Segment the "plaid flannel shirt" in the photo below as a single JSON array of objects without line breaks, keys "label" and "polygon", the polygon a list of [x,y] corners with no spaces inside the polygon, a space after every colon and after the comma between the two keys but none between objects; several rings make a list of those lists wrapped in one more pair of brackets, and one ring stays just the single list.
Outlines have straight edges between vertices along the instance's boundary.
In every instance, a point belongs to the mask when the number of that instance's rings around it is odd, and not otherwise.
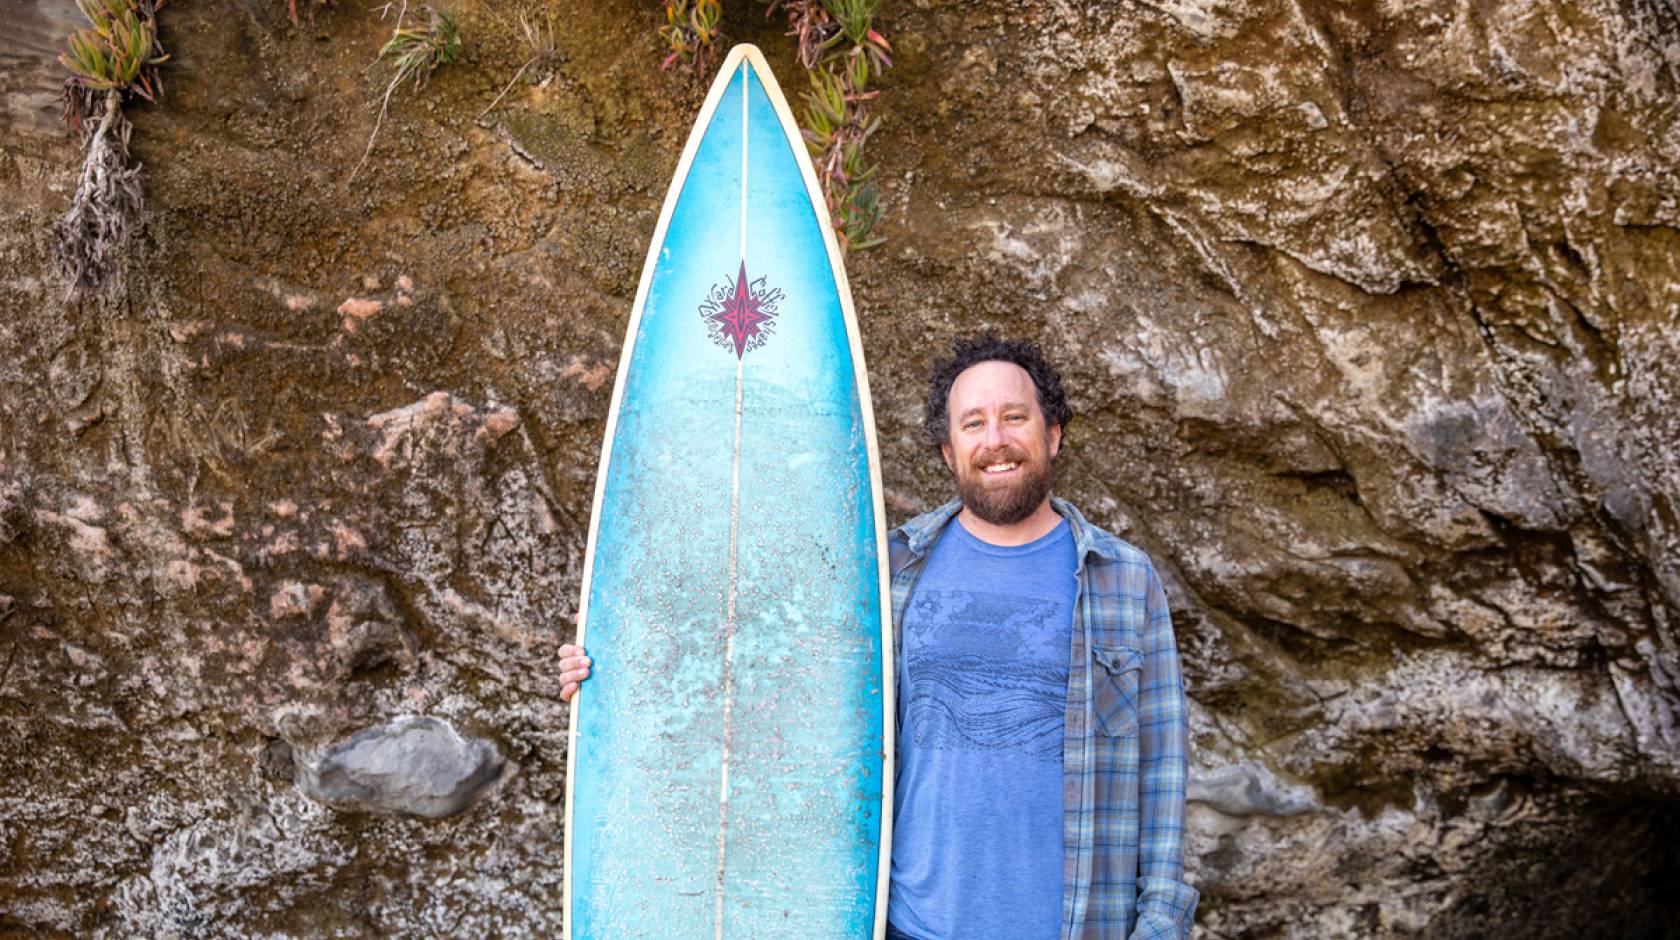
[{"label": "plaid flannel shirt", "polygon": [[[1164,591],[1153,565],[1143,552],[1086,521],[1070,503],[1053,498],[1052,507],[1069,523],[1077,557],[1078,594],[1074,619],[1064,731],[1064,891],[1061,940],[1188,940],[1199,893],[1182,879],[1187,755],[1186,712],[1177,651]],[[900,651],[902,617],[929,553],[961,505],[954,500],[899,527],[890,536],[895,658]]]}]

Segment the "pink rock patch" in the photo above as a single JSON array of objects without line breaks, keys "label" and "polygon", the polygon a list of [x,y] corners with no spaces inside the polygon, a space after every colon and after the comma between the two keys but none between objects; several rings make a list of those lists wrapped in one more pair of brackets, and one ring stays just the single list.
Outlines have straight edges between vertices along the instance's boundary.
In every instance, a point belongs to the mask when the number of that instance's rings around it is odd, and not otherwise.
[{"label": "pink rock patch", "polygon": [[519,419],[516,411],[510,408],[501,408],[488,414],[484,419],[483,426],[475,433],[479,439],[484,440],[495,441],[518,425]]},{"label": "pink rock patch", "polygon": [[235,522],[230,502],[222,502],[217,507],[221,514],[219,518],[212,519],[207,511],[195,506],[184,508],[180,514],[181,525],[187,533],[204,537],[230,537],[233,533]]},{"label": "pink rock patch", "polygon": [[385,307],[382,301],[352,297],[347,299],[337,307],[337,312],[343,316],[342,327],[347,332],[354,333],[357,329],[360,322],[377,314]]},{"label": "pink rock patch", "polygon": [[267,557],[276,557],[290,554],[297,551],[299,547],[299,540],[297,534],[292,532],[285,532],[280,534],[262,548],[261,553]]},{"label": "pink rock patch", "polygon": [[561,371],[560,376],[567,378],[574,378],[591,391],[599,390],[613,374],[610,365],[604,362],[598,364],[593,367],[585,367],[583,358],[577,356]]},{"label": "pink rock patch", "polygon": [[313,611],[326,593],[320,585],[290,581],[285,583],[270,597],[270,610],[272,615],[277,618],[306,615]]},{"label": "pink rock patch", "polygon": [[351,550],[366,549],[367,544],[363,536],[355,530],[341,523],[335,523],[330,530],[334,538],[337,560],[345,560]]}]

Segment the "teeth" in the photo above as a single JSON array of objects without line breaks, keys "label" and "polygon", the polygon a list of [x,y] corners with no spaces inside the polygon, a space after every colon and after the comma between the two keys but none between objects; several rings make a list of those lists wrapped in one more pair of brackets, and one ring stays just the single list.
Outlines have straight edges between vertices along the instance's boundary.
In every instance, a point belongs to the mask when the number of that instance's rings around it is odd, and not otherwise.
[{"label": "teeth", "polygon": [[984,472],[991,473],[995,473],[1006,472],[1015,469],[1019,463],[1004,463],[991,465],[983,468]]}]

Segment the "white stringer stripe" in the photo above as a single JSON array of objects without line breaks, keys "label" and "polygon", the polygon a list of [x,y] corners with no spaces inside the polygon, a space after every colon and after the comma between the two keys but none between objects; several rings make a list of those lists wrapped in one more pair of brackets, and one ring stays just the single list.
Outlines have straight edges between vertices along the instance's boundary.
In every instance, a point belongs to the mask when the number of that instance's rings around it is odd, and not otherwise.
[{"label": "white stringer stripe", "polygon": [[[729,771],[733,730],[731,721],[733,692],[733,642],[737,624],[738,548],[740,492],[741,427],[744,383],[744,355],[738,352],[736,381],[732,462],[729,552],[723,683],[723,723],[718,820],[716,878],[715,940],[723,939],[725,908],[724,884],[728,827]],[[741,65],[743,96],[742,101],[740,258],[743,272],[746,249],[748,102],[748,65]]]},{"label": "white stringer stripe", "polygon": [[740,243],[740,258],[743,262],[746,255],[747,207],[746,203],[748,155],[748,109],[749,101],[748,88],[750,72],[746,63],[742,62],[742,96],[741,187]]}]

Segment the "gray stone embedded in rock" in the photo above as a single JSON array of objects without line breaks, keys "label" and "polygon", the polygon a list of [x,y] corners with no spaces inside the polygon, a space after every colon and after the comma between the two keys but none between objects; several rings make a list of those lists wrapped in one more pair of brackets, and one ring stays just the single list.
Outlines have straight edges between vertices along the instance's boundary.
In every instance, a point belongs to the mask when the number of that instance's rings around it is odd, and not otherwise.
[{"label": "gray stone embedded in rock", "polygon": [[459,813],[499,776],[505,762],[491,741],[461,736],[450,724],[432,717],[404,716],[359,732],[298,763],[296,781],[300,789],[311,798],[343,810],[412,815],[436,819]]},{"label": "gray stone embedded in rock", "polygon": [[1187,801],[1197,802],[1230,816],[1291,816],[1321,808],[1308,788],[1286,784],[1259,765],[1245,762],[1217,768],[1207,771],[1193,770],[1187,784]]}]

